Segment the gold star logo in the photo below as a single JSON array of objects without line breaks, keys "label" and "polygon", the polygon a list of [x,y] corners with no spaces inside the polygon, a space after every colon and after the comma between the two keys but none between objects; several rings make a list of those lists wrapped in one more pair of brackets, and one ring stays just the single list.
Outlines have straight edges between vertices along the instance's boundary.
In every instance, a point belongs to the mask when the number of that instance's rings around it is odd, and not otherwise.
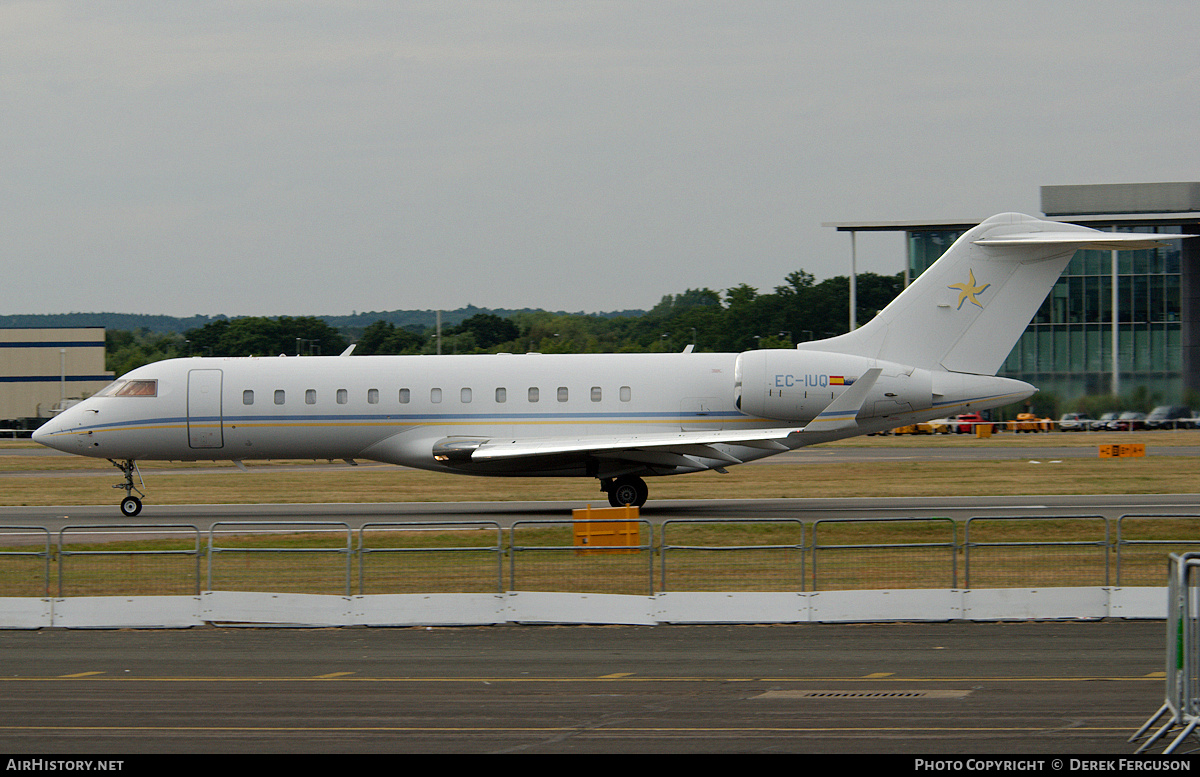
[{"label": "gold star logo", "polygon": [[969,282],[953,284],[947,288],[959,290],[960,291],[957,309],[961,309],[962,305],[968,300],[977,306],[982,308],[983,306],[976,298],[977,295],[983,292],[990,287],[990,283],[978,287],[972,271],[969,271]]}]

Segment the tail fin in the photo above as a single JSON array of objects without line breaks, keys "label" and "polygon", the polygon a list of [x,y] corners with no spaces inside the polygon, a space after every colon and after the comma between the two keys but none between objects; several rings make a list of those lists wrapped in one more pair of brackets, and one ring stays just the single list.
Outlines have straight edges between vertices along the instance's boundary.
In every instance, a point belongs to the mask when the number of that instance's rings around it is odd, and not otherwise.
[{"label": "tail fin", "polygon": [[[930,369],[994,376],[1077,249],[1107,250],[1151,248],[1166,245],[1145,234],[1103,232],[1075,225],[1041,220],[1023,214],[1007,213],[992,217],[962,235],[938,260],[871,321],[853,332],[830,339],[800,344],[799,349],[847,353]],[[1155,235],[1159,238],[1187,237],[1180,235]]]}]

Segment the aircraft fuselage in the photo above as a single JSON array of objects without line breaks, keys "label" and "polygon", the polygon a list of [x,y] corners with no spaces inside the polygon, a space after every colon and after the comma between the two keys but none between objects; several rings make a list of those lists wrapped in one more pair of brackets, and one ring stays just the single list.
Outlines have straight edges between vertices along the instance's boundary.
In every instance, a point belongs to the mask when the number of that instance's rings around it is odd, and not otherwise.
[{"label": "aircraft fuselage", "polygon": [[[994,377],[937,373],[850,355],[772,350],[730,354],[687,353],[645,354],[192,358],[162,361],[130,372],[108,389],[61,414],[38,430],[37,441],[68,452],[101,458],[135,460],[367,459],[433,470],[499,475],[611,476],[622,473],[663,474],[712,468],[704,457],[693,458],[694,466],[662,463],[570,453],[494,461],[434,457],[435,446],[447,440],[562,439],[709,431],[729,432],[806,425],[872,366],[883,368],[852,430],[805,437],[805,445],[957,413],[1007,404],[1034,392],[1026,383]],[[781,450],[723,443],[740,462]]]}]

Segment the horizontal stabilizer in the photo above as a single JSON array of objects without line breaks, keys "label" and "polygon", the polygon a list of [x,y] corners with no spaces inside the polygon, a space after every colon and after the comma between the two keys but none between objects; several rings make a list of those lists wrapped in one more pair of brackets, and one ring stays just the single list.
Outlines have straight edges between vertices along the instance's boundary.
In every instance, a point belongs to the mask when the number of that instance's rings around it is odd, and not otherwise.
[{"label": "horizontal stabilizer", "polygon": [[1162,241],[1161,236],[1173,239],[1189,238],[1195,236],[1173,234],[1160,236],[1135,233],[1030,232],[989,237],[985,237],[972,241],[976,245],[987,247],[1030,247],[1044,245],[1056,245],[1094,250],[1138,250],[1162,247],[1170,245]]}]

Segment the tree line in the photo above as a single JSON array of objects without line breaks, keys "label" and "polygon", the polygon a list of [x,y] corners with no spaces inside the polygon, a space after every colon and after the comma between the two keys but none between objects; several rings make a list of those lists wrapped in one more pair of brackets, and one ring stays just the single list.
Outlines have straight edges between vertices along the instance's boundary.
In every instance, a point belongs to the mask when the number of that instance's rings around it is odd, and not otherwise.
[{"label": "tree line", "polygon": [[[784,283],[765,293],[745,284],[720,292],[705,287],[663,297],[653,309],[644,313],[612,316],[522,311],[503,317],[490,312],[479,312],[456,324],[442,327],[440,339],[434,326],[398,325],[381,319],[364,327],[333,327],[321,317],[260,317],[220,318],[178,334],[114,329],[106,331],[108,368],[118,375],[159,359],[186,356],[338,355],[354,342],[354,355],[521,352],[568,353],[671,352],[692,344],[698,352],[737,352],[759,348],[789,348],[802,341],[829,337],[848,332],[849,279],[842,275],[817,283],[812,275],[800,269],[788,275]],[[868,321],[903,289],[903,274],[892,276],[863,273],[857,279],[857,321]]]},{"label": "tree line", "polygon": [[[719,292],[704,287],[664,296],[652,310],[592,315],[530,310],[511,311],[504,315],[481,309],[456,323],[443,326],[440,339],[434,326],[420,323],[396,324],[397,316],[384,314],[366,326],[333,326],[325,317],[266,317],[214,318],[181,333],[115,329],[106,330],[107,368],[119,376],[141,365],[168,358],[198,356],[338,355],[354,343],[354,354],[463,354],[503,352],[584,353],[677,352],[689,345],[706,352],[738,352],[761,348],[793,348],[799,342],[830,337],[848,332],[849,279],[842,275],[817,283],[812,275],[800,269],[786,276],[783,283],[766,293],[744,284]],[[1035,397],[1033,412],[1054,417],[1067,410],[1089,411],[1096,415],[1107,410],[1147,409],[1161,402],[1161,396],[1137,386],[1129,395],[1074,398],[1069,403],[1047,391]],[[857,321],[864,324],[900,293],[904,275],[887,276],[864,272],[857,278]],[[1185,404],[1200,405],[1198,397],[1185,395]],[[1009,409],[1000,414],[1005,418],[1024,408]],[[343,320],[363,321],[361,314]]]}]

